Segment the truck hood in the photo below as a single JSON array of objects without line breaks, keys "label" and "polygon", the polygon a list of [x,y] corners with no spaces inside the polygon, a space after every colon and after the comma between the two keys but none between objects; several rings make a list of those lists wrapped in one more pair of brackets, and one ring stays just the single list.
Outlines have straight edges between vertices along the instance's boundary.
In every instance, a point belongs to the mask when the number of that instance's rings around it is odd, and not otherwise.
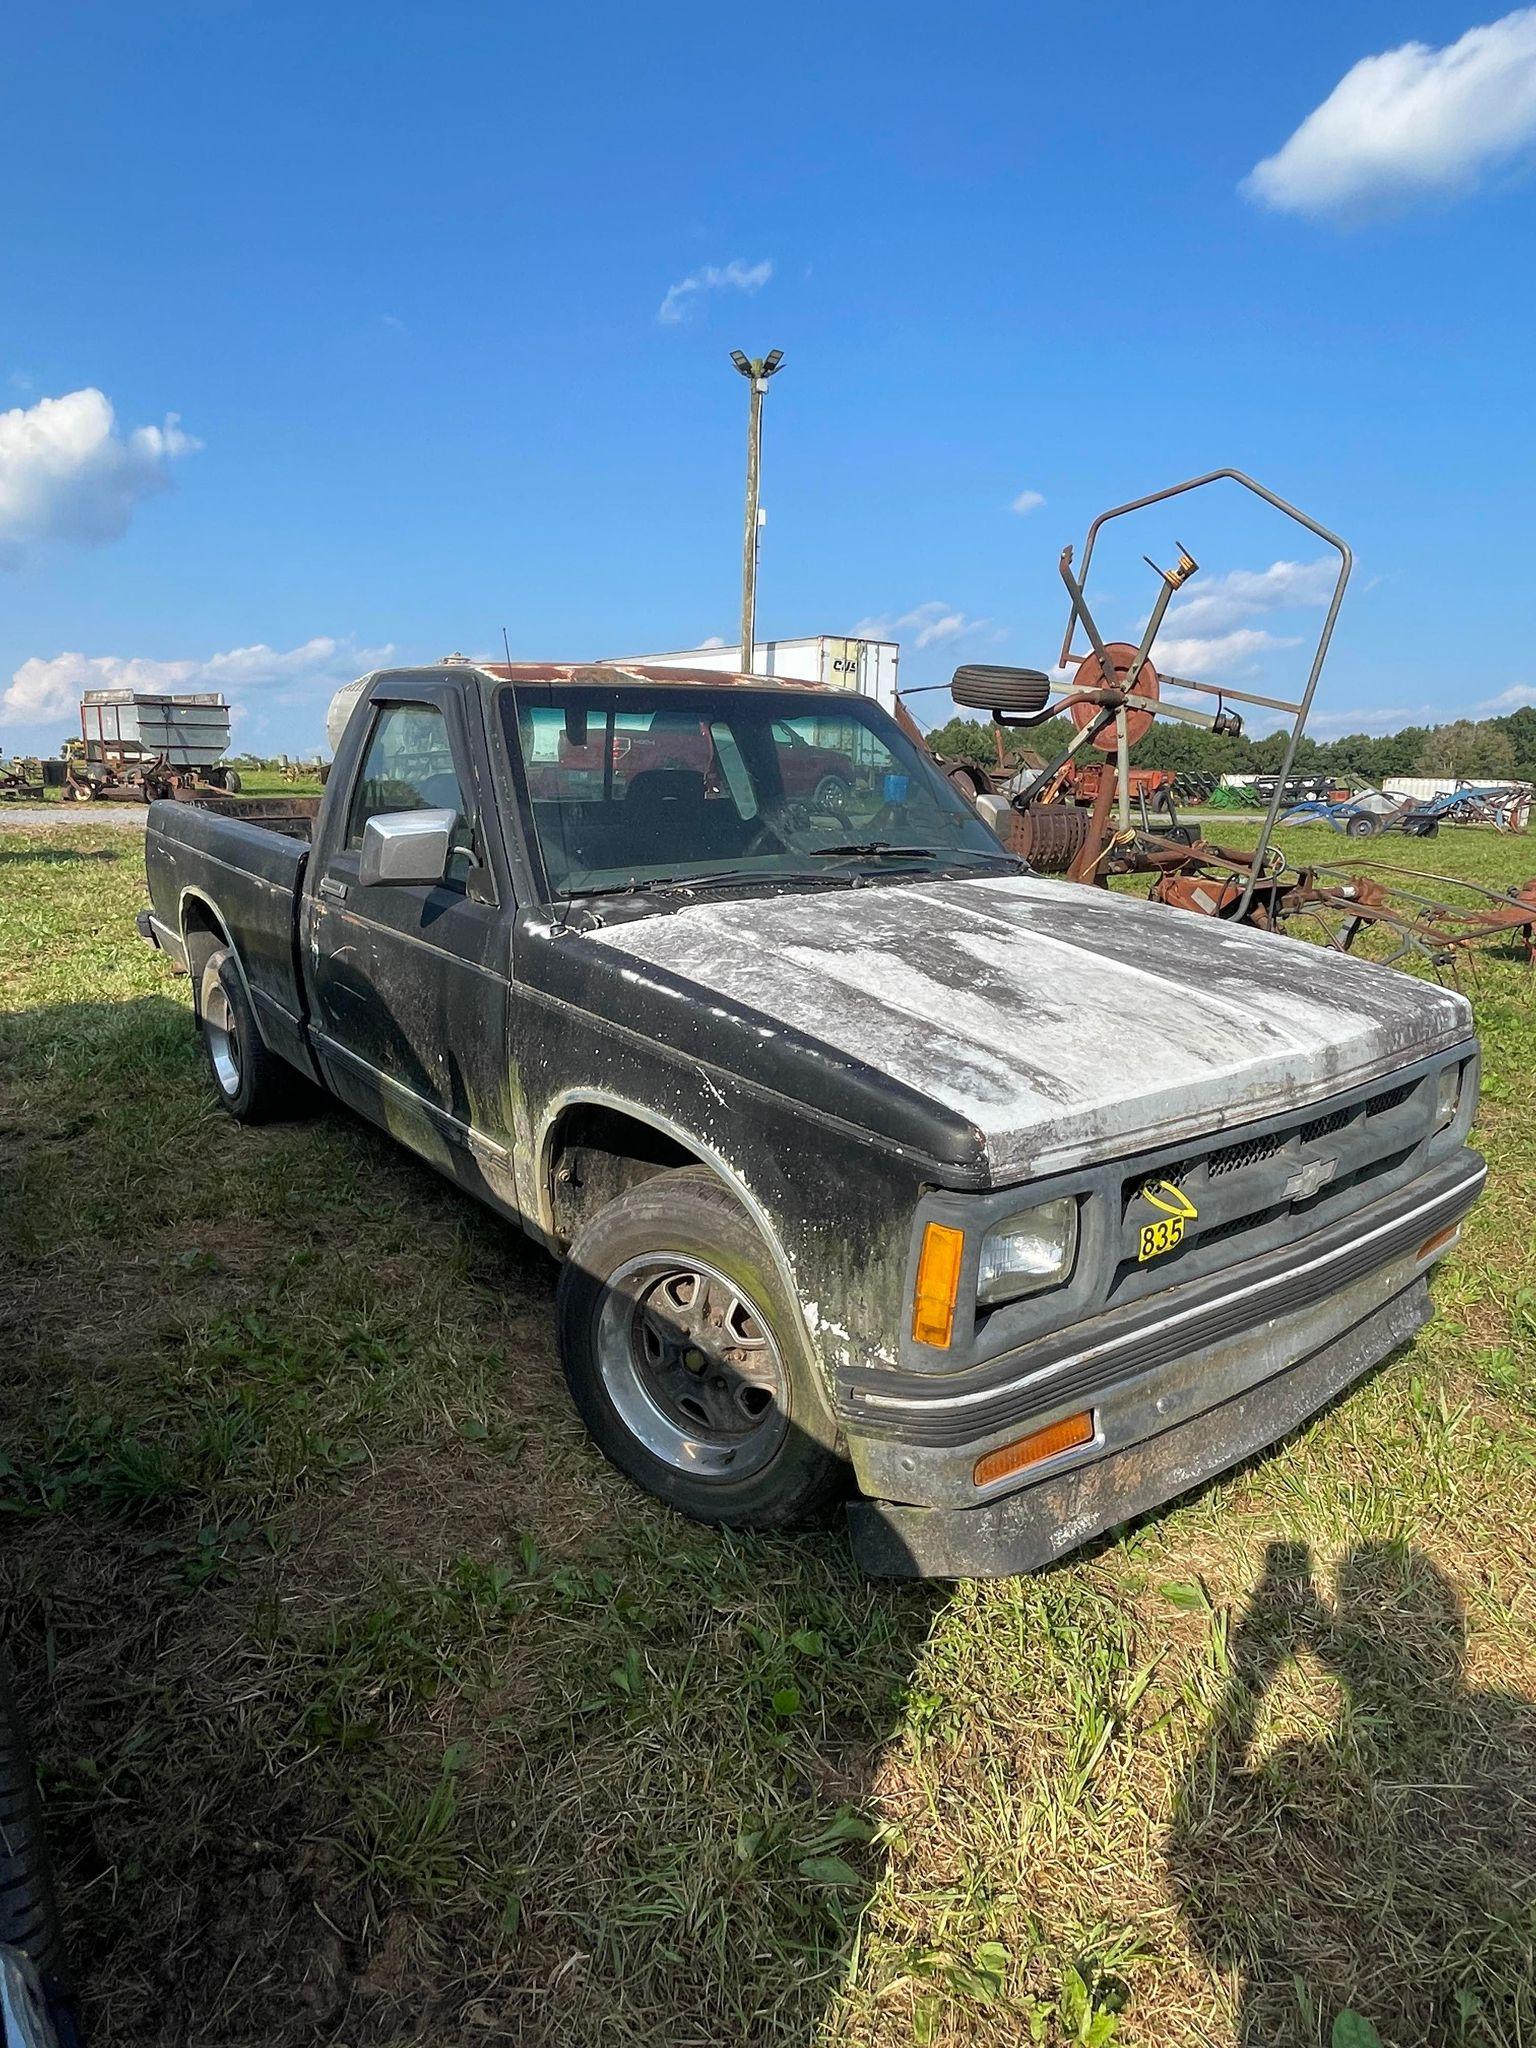
[{"label": "truck hood", "polygon": [[956,1113],[979,1132],[994,1179],[1038,1174],[1255,1120],[1367,1082],[1471,1036],[1471,1007],[1456,993],[1333,951],[1117,894],[1029,875],[711,901],[592,932],[590,942],[811,1037]]}]

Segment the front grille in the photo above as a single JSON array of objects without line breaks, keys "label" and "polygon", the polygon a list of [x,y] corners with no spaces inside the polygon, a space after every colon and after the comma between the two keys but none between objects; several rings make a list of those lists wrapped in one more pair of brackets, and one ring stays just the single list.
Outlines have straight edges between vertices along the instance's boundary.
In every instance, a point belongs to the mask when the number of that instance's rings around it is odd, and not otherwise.
[{"label": "front grille", "polygon": [[1389,1112],[1405,1103],[1420,1084],[1416,1081],[1411,1081],[1399,1087],[1371,1098],[1366,1107],[1366,1115],[1373,1116]]},{"label": "front grille", "polygon": [[1297,1135],[1300,1143],[1305,1145],[1332,1134],[1345,1126],[1355,1113],[1353,1109],[1340,1109],[1302,1125]]},{"label": "front grille", "polygon": [[[1217,1144],[1202,1153],[1186,1153],[1173,1165],[1150,1172],[1145,1166],[1122,1182],[1119,1257],[1107,1298],[1120,1301],[1245,1255],[1242,1240],[1248,1235],[1256,1246],[1272,1242],[1275,1228],[1300,1231],[1343,1212],[1398,1171],[1412,1171],[1416,1155],[1429,1134],[1425,1117],[1407,1108],[1424,1086],[1418,1078],[1248,1137]],[[1169,1182],[1182,1189],[1194,1209],[1176,1246],[1145,1261],[1138,1259],[1141,1224],[1156,1220],[1142,1199],[1145,1191]]]},{"label": "front grille", "polygon": [[1283,1149],[1287,1139],[1282,1134],[1270,1134],[1225,1147],[1210,1155],[1206,1163],[1207,1177],[1216,1178],[1240,1171],[1272,1156]]}]

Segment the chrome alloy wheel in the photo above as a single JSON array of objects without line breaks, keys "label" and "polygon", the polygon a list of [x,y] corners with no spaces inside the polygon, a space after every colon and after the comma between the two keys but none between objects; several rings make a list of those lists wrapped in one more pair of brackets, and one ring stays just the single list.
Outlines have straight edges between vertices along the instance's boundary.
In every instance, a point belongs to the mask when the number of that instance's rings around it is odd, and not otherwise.
[{"label": "chrome alloy wheel", "polygon": [[715,1269],[683,1254],[651,1253],[625,1262],[609,1278],[598,1314],[596,1358],[607,1395],[632,1435],[659,1460],[690,1476],[737,1480],[762,1469],[780,1448],[789,1429],[786,1404],[787,1374],[766,1320],[747,1295]]},{"label": "chrome alloy wheel", "polygon": [[241,1078],[238,1035],[230,1002],[223,986],[215,979],[204,994],[204,1027],[211,1060],[218,1084],[226,1096],[233,1099],[239,1092]]}]

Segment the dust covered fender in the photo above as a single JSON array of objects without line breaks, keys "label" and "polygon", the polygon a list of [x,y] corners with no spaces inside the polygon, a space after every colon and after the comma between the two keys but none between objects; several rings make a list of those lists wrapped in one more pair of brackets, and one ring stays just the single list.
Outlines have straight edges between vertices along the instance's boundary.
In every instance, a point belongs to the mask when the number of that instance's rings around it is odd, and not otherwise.
[{"label": "dust covered fender", "polygon": [[511,1067],[532,1141],[525,1211],[551,1236],[550,1148],[562,1114],[583,1103],[622,1111],[690,1149],[731,1188],[763,1233],[800,1308],[813,1350],[829,1374],[854,1363],[895,1362],[895,1334],[906,1322],[906,1265],[914,1217],[925,1188],[982,1186],[986,1177],[981,1133],[963,1118],[844,1053],[665,969],[633,961],[582,932],[530,916],[520,919],[515,937]]}]

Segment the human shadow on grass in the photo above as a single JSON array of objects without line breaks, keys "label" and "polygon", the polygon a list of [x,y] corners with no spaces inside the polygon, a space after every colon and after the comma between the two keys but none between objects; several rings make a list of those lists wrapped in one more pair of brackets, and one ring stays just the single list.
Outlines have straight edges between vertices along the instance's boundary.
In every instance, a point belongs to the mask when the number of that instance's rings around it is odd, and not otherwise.
[{"label": "human shadow on grass", "polygon": [[[1380,1542],[1358,1546],[1339,1566],[1332,1604],[1319,1593],[1306,1546],[1272,1543],[1251,1603],[1226,1641],[1222,1697],[1188,1770],[1167,1847],[1169,1870],[1195,1941],[1213,1968],[1239,1985],[1237,2031],[1244,2048],[1349,2043],[1351,2048],[1472,2043],[1512,2048],[1536,2037],[1536,1708],[1524,1697],[1467,1682],[1465,1614],[1454,1586],[1426,1555],[1402,1543]],[[1337,1706],[1324,1733],[1286,1733],[1286,1706],[1269,1696],[1293,1660],[1304,1657],[1336,1683]]]}]

